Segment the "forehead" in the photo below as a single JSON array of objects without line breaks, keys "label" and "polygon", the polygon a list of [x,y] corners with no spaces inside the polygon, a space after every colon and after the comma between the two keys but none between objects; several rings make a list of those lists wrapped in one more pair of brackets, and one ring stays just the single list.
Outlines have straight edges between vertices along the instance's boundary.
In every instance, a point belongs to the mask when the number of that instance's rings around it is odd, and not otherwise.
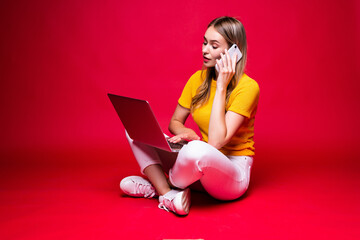
[{"label": "forehead", "polygon": [[220,43],[226,43],[226,41],[218,31],[212,26],[210,26],[206,31],[204,37],[205,37],[207,41],[218,41]]}]

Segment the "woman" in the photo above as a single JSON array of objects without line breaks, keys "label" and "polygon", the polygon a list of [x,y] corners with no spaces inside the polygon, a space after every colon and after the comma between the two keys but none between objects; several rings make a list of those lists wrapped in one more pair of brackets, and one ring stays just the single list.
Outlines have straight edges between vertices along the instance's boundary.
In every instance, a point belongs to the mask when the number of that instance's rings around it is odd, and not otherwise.
[{"label": "woman", "polygon": [[[232,200],[240,197],[248,188],[254,153],[254,123],[259,94],[258,84],[244,73],[247,55],[247,45],[244,27],[237,19],[229,17],[220,17],[210,22],[204,36],[204,42],[202,48],[204,69],[191,76],[183,91],[169,125],[169,130],[174,136],[168,140],[176,144],[182,141],[189,141],[175,157],[174,165],[168,167],[164,166],[169,162],[172,156],[165,156],[161,151],[147,145],[132,140],[128,137],[130,145],[143,173],[149,180],[136,176],[125,177],[119,185],[125,194],[136,197],[150,197],[159,196],[160,208],[182,215],[188,214],[190,203],[190,191],[188,187],[199,180],[203,188],[214,198],[222,200]],[[191,129],[184,126],[186,119],[190,113],[200,129],[203,140]],[[243,54],[241,60],[237,62],[237,54],[231,58],[227,50],[235,43]],[[163,172],[169,172],[169,179]],[[215,68],[217,63],[219,71]]]}]

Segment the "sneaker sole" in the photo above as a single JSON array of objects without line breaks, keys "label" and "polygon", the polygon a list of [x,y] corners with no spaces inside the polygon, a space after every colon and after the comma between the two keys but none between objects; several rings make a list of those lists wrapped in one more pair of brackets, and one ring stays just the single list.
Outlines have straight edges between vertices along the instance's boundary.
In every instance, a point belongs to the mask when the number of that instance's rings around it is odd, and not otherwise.
[{"label": "sneaker sole", "polygon": [[187,215],[189,213],[189,209],[191,204],[191,200],[190,196],[191,194],[190,189],[187,189],[183,191],[181,198],[181,203],[182,209],[176,209],[176,213],[179,215]]}]

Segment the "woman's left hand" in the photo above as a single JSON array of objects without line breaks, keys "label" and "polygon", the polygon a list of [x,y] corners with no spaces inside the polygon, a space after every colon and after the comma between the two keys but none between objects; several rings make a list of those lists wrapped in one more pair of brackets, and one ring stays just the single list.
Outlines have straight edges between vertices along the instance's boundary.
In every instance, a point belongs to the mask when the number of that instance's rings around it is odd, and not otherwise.
[{"label": "woman's left hand", "polygon": [[237,54],[234,54],[232,58],[230,56],[227,49],[224,54],[221,53],[222,64],[221,65],[220,60],[216,59],[217,65],[218,63],[219,71],[217,81],[217,88],[219,88],[226,89],[230,81],[234,75],[235,73],[236,62]]}]

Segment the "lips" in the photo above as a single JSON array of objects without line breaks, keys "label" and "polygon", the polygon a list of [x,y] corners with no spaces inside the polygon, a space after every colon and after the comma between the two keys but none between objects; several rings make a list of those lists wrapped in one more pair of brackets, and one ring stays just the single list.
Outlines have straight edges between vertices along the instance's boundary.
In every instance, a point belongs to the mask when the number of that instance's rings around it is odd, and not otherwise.
[{"label": "lips", "polygon": [[203,55],[204,62],[207,62],[211,60],[209,59],[204,56]]}]

